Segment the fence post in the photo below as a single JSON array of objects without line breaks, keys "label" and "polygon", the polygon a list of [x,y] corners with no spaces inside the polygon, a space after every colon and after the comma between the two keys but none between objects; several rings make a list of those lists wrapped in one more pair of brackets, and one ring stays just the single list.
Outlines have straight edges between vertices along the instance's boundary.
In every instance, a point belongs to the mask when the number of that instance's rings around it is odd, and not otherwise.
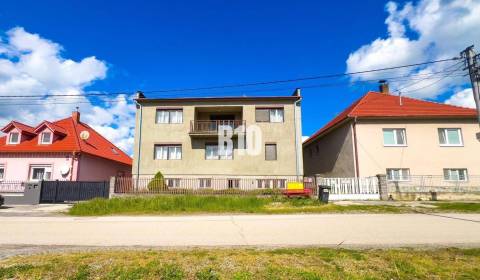
[{"label": "fence post", "polygon": [[115,190],[116,177],[115,176],[111,176],[113,177],[110,177],[109,188],[108,198],[112,198]]},{"label": "fence post", "polygon": [[379,190],[380,200],[388,200],[389,196],[388,195],[388,188],[387,184],[386,175],[384,174],[377,174],[376,176],[378,180],[378,184]]},{"label": "fence post", "polygon": [[55,185],[55,189],[53,203],[56,203],[57,199],[58,189],[59,181],[57,178]]}]

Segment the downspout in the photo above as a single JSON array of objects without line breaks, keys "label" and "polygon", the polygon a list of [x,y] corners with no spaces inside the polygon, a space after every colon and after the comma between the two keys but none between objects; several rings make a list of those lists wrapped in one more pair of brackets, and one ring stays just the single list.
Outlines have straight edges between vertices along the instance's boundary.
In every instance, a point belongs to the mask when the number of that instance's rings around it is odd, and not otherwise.
[{"label": "downspout", "polygon": [[353,132],[354,157],[355,167],[355,177],[358,178],[359,176],[359,171],[358,154],[358,150],[357,139],[356,128],[357,118],[356,116],[353,120],[352,128]]},{"label": "downspout", "polygon": [[141,149],[142,130],[142,122],[143,116],[142,118],[143,109],[142,105],[136,101],[135,102],[136,104],[139,108],[139,134],[138,141],[137,160],[137,178],[136,187],[138,188],[139,183],[140,167]]},{"label": "downspout", "polygon": [[295,140],[295,154],[296,170],[296,174],[297,182],[299,179],[299,168],[298,151],[298,141],[297,136],[298,138],[298,132],[296,116],[297,112],[297,105],[299,101],[300,103],[300,99],[299,99],[294,102],[294,120]]}]

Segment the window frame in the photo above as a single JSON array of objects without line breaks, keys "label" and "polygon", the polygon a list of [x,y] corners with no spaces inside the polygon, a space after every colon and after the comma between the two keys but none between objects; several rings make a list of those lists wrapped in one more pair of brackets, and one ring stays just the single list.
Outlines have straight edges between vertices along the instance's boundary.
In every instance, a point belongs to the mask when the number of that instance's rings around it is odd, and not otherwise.
[{"label": "window frame", "polygon": [[[467,168],[443,168],[443,177],[444,181],[449,182],[467,182],[469,181],[469,177],[468,170]],[[464,180],[460,179],[460,173],[458,173],[458,180],[452,179],[451,178],[451,174],[449,174],[450,178],[448,180],[445,176],[445,171],[464,171]]]},{"label": "window frame", "polygon": [[[265,151],[265,160],[268,161],[277,161],[278,159],[278,147],[276,143],[265,143],[264,147]],[[267,156],[267,146],[274,146],[275,148],[275,152],[274,159],[268,159]]]},{"label": "window frame", "polygon": [[[52,144],[53,142],[53,133],[50,131],[44,131],[40,133],[39,145],[40,144],[44,145],[47,144]],[[50,138],[48,142],[44,142],[44,138],[43,138],[45,134],[49,134],[50,136]]]},{"label": "window frame", "polygon": [[[382,128],[383,146],[386,147],[407,147],[408,145],[406,132],[406,128]],[[393,133],[395,144],[386,144],[385,141],[385,131],[393,131]],[[397,131],[403,131],[404,141],[406,143],[402,144],[397,144],[398,142],[397,135]]]},{"label": "window frame", "polygon": [[[464,145],[463,139],[462,130],[461,128],[438,128],[438,135],[439,145],[442,147],[463,147]],[[458,139],[459,137],[460,143],[458,144],[450,144],[449,142],[448,135],[446,132],[449,130],[456,130],[458,134]],[[442,133],[446,142],[445,144],[442,144],[440,140],[440,133]]]},{"label": "window frame", "polygon": [[[15,131],[13,132],[9,132],[8,135],[8,140],[7,144],[14,145],[19,144],[21,140],[21,133],[19,131]],[[13,134],[17,134],[18,135],[17,142],[13,142],[12,143],[11,138]]]},{"label": "window frame", "polygon": [[165,178],[165,186],[168,188],[179,188],[181,184],[181,178]]},{"label": "window frame", "polygon": [[[231,152],[231,156],[230,158],[226,158],[226,157],[219,154],[219,150],[218,147],[219,147],[218,143],[205,143],[205,154],[204,159],[207,160],[233,160],[234,158],[234,147],[232,146]],[[216,148],[216,158],[209,158],[208,155],[207,150],[207,146],[217,147]]]},{"label": "window frame", "polygon": [[[154,160],[182,160],[183,156],[183,149],[182,144],[154,144]],[[166,147],[167,149],[167,158],[157,158],[157,147]],[[180,149],[180,158],[170,158],[170,149],[173,148],[177,148],[179,147]]]},{"label": "window frame", "polygon": [[[410,168],[387,168],[386,171],[387,177],[387,181],[394,182],[406,182],[411,181],[411,177]],[[402,173],[399,179],[394,179],[391,175],[390,171],[401,171]],[[403,175],[403,171],[406,170],[407,172],[407,178],[404,178]]]},{"label": "window frame", "polygon": [[0,174],[3,174],[0,177],[0,182],[4,181],[6,176],[6,168],[5,164],[0,164],[0,170],[4,171],[1,173]]},{"label": "window frame", "polygon": [[199,178],[199,188],[204,189],[212,188],[212,178]]},{"label": "window frame", "polygon": [[[28,180],[34,182],[36,182],[44,180],[51,180],[52,178],[53,173],[53,169],[52,165],[44,164],[46,165],[40,164],[33,164],[29,166],[29,173]],[[34,179],[33,177],[34,173],[34,169],[42,169],[44,170],[41,179]],[[50,176],[48,176],[48,179],[45,175],[50,172]]]},{"label": "window frame", "polygon": [[[155,124],[182,124],[184,123],[183,112],[183,108],[158,108],[156,109],[155,118]],[[168,114],[168,118],[167,122],[159,122],[159,113],[160,111],[169,113]],[[172,122],[172,113],[175,112],[177,113],[180,112],[181,119],[180,122]]]},{"label": "window frame", "polygon": [[[285,121],[285,111],[284,107],[256,107],[255,110],[255,122],[260,123],[284,123]],[[264,110],[268,111],[268,120],[259,120],[257,117],[257,110]],[[282,112],[282,120],[280,121],[272,121],[272,111],[274,110],[278,110]]]}]

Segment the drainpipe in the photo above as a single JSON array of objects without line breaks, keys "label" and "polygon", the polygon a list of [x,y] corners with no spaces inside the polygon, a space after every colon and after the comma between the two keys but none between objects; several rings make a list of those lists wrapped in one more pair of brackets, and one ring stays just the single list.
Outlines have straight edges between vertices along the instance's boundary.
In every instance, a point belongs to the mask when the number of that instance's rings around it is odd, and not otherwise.
[{"label": "drainpipe", "polygon": [[358,154],[358,150],[357,139],[356,128],[357,118],[356,116],[353,120],[352,128],[353,132],[354,157],[355,167],[354,172],[355,170],[355,177],[358,178],[359,176],[359,171]]},{"label": "drainpipe", "polygon": [[[142,129],[142,124],[143,118],[142,116],[143,112],[143,108],[141,104],[136,100],[135,101],[137,107],[138,105],[139,111],[139,126],[138,124],[139,130],[138,144],[137,157],[137,173],[136,186],[138,189],[139,181],[140,169],[141,149]],[[137,94],[137,99],[141,98],[145,98],[142,92],[138,91]]]},{"label": "drainpipe", "polygon": [[[300,99],[299,99],[294,102],[294,119],[295,141],[295,154],[296,170],[296,174],[297,182],[299,179],[299,173],[298,146],[298,137],[297,118],[296,113],[297,115],[297,108],[296,110],[298,103],[302,100]],[[301,91],[298,87],[293,94],[295,96],[299,96],[300,98]]]}]

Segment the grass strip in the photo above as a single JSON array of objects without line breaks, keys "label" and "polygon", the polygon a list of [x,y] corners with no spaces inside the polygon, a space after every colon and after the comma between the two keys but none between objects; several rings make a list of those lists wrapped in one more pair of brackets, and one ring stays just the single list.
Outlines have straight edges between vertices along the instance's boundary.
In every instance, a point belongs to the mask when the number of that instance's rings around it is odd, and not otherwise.
[{"label": "grass strip", "polygon": [[480,249],[387,249],[355,250],[319,248],[292,249],[222,249],[212,250],[194,249],[184,250],[112,251],[108,250],[59,254],[46,254],[11,258],[0,262],[0,279],[205,279],[378,279],[480,279]]}]

